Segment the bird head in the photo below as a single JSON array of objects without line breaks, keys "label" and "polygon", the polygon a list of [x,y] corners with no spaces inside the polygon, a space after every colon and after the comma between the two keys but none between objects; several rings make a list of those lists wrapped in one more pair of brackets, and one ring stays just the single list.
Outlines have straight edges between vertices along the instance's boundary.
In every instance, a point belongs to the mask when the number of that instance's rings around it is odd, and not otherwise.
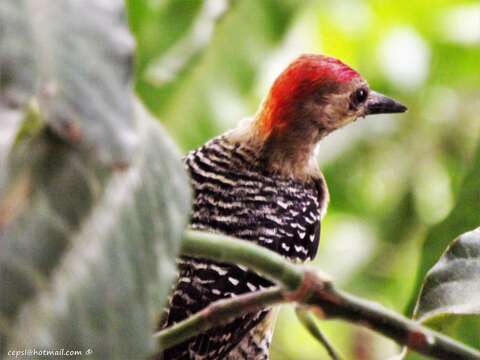
[{"label": "bird head", "polygon": [[284,132],[288,134],[297,129],[303,129],[313,131],[318,131],[321,137],[333,131],[350,123],[358,118],[373,114],[405,112],[407,108],[398,102],[370,89],[367,82],[354,70],[337,59],[321,55],[302,55],[290,64],[278,77],[275,81],[264,104],[258,120],[259,131],[266,137]]},{"label": "bird head", "polygon": [[262,163],[271,171],[299,178],[304,178],[313,172],[318,172],[312,152],[319,140],[333,131],[346,125],[361,117],[374,114],[406,112],[407,108],[398,102],[370,89],[368,83],[354,70],[337,59],[322,55],[309,55],[301,56],[292,62],[278,77],[273,84],[266,98],[254,119],[244,131],[239,127],[237,138],[240,142],[245,141],[258,147]]}]

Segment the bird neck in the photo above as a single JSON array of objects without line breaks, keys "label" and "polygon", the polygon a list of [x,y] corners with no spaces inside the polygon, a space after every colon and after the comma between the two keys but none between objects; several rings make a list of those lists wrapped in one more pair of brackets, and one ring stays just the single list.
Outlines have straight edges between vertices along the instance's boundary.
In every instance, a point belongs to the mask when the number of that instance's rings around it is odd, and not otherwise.
[{"label": "bird neck", "polygon": [[260,150],[260,159],[268,171],[279,174],[284,176],[301,180],[306,180],[318,174],[319,172],[315,157],[314,155],[318,136],[315,132],[309,133],[303,133],[296,131],[292,131],[287,134],[283,133],[271,133],[264,142]]},{"label": "bird neck", "polygon": [[296,126],[284,126],[277,128],[273,126],[267,127],[266,124],[272,124],[276,120],[270,118],[270,113],[263,109],[258,112],[254,118],[246,123],[242,124],[232,132],[231,137],[235,142],[244,144],[253,150],[257,155],[257,163],[268,172],[282,176],[287,178],[291,178],[302,181],[320,176],[320,172],[315,157],[315,149],[319,140],[326,135],[326,132],[313,125],[315,123],[306,119],[297,119],[301,121],[287,122]]}]

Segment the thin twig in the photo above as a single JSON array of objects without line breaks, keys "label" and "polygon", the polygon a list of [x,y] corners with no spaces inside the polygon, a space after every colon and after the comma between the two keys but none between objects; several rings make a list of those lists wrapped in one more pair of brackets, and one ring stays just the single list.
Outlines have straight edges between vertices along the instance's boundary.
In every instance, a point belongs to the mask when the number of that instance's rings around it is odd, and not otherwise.
[{"label": "thin twig", "polygon": [[296,306],[296,314],[299,320],[313,337],[320,342],[325,349],[332,360],[341,360],[342,358],[335,349],[328,339],[324,335],[316,324],[313,315],[309,311],[302,307]]},{"label": "thin twig", "polygon": [[[303,303],[319,307],[316,313],[322,318],[341,319],[373,330],[421,354],[437,359],[480,360],[480,352],[435,331],[431,330],[417,322],[407,318],[374,302],[364,300],[335,288],[332,284],[312,285],[317,288],[309,299]],[[307,270],[306,278],[310,277],[314,278],[315,274],[308,274]]]},{"label": "thin twig", "polygon": [[232,298],[219,300],[210,304],[210,305],[186,319],[154,334],[154,337],[157,341],[161,349],[165,349],[180,343],[200,333],[208,330],[212,328],[226,324],[236,318],[241,314],[256,312],[264,309],[269,306],[280,303],[285,301],[284,292],[280,287],[273,287],[271,288],[262,290],[237,296]]},{"label": "thin twig", "polygon": [[[375,303],[358,298],[335,288],[331,282],[317,271],[293,264],[275,253],[252,243],[227,236],[196,231],[187,231],[184,237],[182,250],[184,255],[200,257],[216,261],[233,263],[246,266],[262,274],[285,287],[289,292],[283,293],[277,288],[278,293],[274,296],[282,296],[289,301],[312,306],[316,315],[325,318],[336,318],[367,327],[419,353],[439,359],[480,360],[480,352],[437,332],[431,330],[410,319],[404,317]],[[233,312],[216,309],[215,322],[203,319],[204,326],[190,331],[186,337],[181,331],[177,332],[176,337],[169,342],[169,347],[177,344],[218,324],[221,319],[217,315],[222,313],[225,317],[231,319]],[[251,312],[251,308],[245,312],[241,307],[237,307],[233,316],[237,317],[247,312]],[[191,320],[187,319],[175,325],[178,329]],[[250,300],[252,304],[257,304],[256,294],[252,294]],[[162,337],[161,331],[156,337]],[[235,302],[235,298],[229,301]]]}]

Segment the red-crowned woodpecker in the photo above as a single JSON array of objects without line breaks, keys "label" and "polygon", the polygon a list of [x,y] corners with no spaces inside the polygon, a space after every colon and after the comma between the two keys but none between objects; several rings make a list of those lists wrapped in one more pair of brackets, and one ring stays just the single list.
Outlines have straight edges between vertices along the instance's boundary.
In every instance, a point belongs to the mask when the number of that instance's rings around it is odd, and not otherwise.
[{"label": "red-crowned woodpecker", "polygon": [[[325,181],[314,157],[315,146],[325,136],[359,118],[372,114],[405,112],[405,106],[370,89],[366,81],[354,70],[337,59],[321,55],[302,55],[294,61],[279,75],[256,115],[236,128],[211,140],[187,155],[185,162],[194,192],[191,228],[226,234],[255,243],[274,251],[295,262],[310,260],[316,255],[319,241],[321,219],[325,213],[329,196]],[[182,256],[179,260],[179,276],[160,326],[164,328],[180,321],[202,309],[214,301],[261,289],[273,285],[270,281],[241,266]],[[262,311],[241,316],[227,325],[214,328],[185,342],[164,351],[163,358],[167,360],[178,359],[268,359],[268,352],[272,331],[273,309],[266,308]]]}]

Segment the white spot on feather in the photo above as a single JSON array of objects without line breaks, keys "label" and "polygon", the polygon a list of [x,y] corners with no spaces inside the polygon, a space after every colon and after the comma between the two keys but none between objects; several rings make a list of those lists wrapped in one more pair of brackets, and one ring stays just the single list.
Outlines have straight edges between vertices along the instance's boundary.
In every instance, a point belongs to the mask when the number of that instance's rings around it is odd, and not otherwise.
[{"label": "white spot on feather", "polygon": [[256,291],[257,289],[257,287],[249,282],[247,282],[247,287],[252,291]]},{"label": "white spot on feather", "polygon": [[232,277],[229,277],[228,279],[232,284],[236,286],[237,285],[239,284],[239,280],[236,279]]}]

